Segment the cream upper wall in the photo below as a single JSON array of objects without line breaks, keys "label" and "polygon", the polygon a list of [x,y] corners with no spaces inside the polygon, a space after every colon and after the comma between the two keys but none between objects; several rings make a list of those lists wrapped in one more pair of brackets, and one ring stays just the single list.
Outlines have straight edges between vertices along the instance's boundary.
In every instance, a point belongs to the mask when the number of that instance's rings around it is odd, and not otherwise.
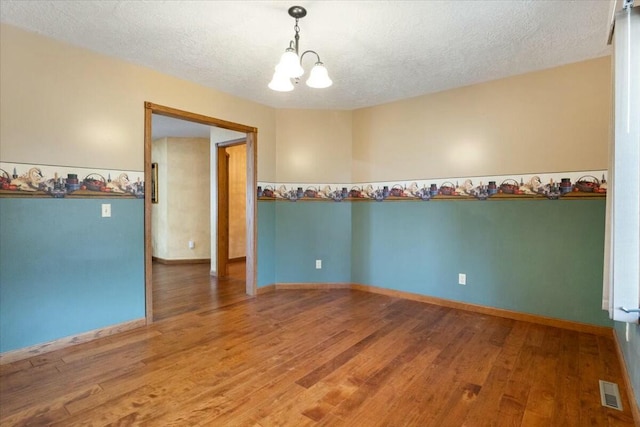
[{"label": "cream upper wall", "polygon": [[299,183],[385,181],[405,179],[558,171],[606,169],[607,165],[607,144],[611,103],[611,65],[608,57],[353,111],[309,110],[276,110],[113,58],[98,54],[2,24],[0,32],[0,161],[131,170],[143,170],[144,101],[149,101],[258,128],[258,180]]},{"label": "cream upper wall", "polygon": [[[162,197],[157,197],[157,203],[151,203],[151,210],[152,256],[165,259],[169,259],[168,252],[168,230],[167,217],[168,205],[166,195]],[[163,193],[167,188],[167,138],[163,138],[152,141],[152,153],[151,157],[152,161],[158,165],[157,174],[158,179],[157,184],[158,188],[163,189]]]},{"label": "cream upper wall", "polygon": [[303,110],[281,109],[276,114],[277,143],[276,150],[277,182],[315,183],[332,182],[351,182],[352,111],[322,110]]},{"label": "cream upper wall", "polygon": [[562,171],[595,170],[607,168],[609,128],[611,105],[611,65],[609,56],[560,67],[358,110],[353,111],[353,182],[381,181],[443,177],[455,177]]},{"label": "cream upper wall", "polygon": [[[160,200],[164,199],[167,204],[167,259],[205,259],[210,258],[211,239],[210,220],[210,141],[206,138],[167,138],[167,153],[166,188],[159,188],[158,193]],[[189,249],[188,244],[189,240],[195,243],[195,249]]]},{"label": "cream upper wall", "polygon": [[[168,260],[191,259],[210,259],[211,238],[210,227],[210,173],[209,138],[160,138],[152,142],[152,162],[158,163],[158,203],[152,204],[152,244],[153,256]],[[188,249],[188,241],[195,241],[195,249]]]},{"label": "cream upper wall", "polygon": [[37,35],[5,24],[0,24],[0,157],[2,161],[89,167],[124,170],[143,170],[144,144],[144,102],[147,101],[258,128],[258,179],[275,180],[275,109],[235,97],[136,65]]}]

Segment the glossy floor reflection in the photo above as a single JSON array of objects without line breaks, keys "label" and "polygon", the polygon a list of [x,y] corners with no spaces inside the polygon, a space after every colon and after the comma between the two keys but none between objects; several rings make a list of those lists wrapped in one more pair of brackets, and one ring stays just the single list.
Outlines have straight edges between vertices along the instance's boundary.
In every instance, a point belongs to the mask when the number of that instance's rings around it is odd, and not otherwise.
[{"label": "glossy floor reflection", "polygon": [[228,277],[218,278],[210,275],[210,264],[186,264],[170,265],[154,263],[152,272],[153,282],[153,316],[154,322],[182,314],[196,311],[221,307],[247,298],[245,287],[245,262],[230,262],[228,266]]}]

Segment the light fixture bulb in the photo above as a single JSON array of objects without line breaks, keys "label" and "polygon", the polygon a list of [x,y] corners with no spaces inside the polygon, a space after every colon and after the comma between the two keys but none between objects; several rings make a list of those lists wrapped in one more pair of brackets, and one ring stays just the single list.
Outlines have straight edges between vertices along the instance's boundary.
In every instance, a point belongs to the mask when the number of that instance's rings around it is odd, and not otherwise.
[{"label": "light fixture bulb", "polygon": [[304,70],[300,64],[300,60],[298,56],[295,52],[293,48],[287,48],[285,52],[282,56],[279,63],[276,67],[276,71],[289,77],[290,78],[298,78],[304,74]]},{"label": "light fixture bulb", "polygon": [[276,70],[271,81],[268,85],[269,88],[275,91],[283,92],[287,92],[292,91],[294,87],[290,79],[287,75],[280,73],[276,67]]},{"label": "light fixture bulb", "polygon": [[307,86],[314,88],[326,88],[331,86],[333,82],[329,77],[326,69],[322,62],[317,62],[312,69],[309,77],[306,82]]}]

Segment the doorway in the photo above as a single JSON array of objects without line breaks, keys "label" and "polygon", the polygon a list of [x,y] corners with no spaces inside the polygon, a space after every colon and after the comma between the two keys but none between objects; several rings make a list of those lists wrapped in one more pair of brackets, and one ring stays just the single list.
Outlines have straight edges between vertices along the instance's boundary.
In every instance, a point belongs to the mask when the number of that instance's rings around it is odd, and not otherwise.
[{"label": "doorway", "polygon": [[[252,127],[222,120],[211,117],[146,102],[145,107],[145,150],[144,154],[145,170],[145,182],[152,183],[151,151],[152,143],[152,115],[155,114],[243,133],[247,136],[244,140],[246,146],[246,277],[246,294],[253,296],[256,292],[256,275],[257,271],[256,244],[257,235],[256,224],[256,204],[257,136],[257,129]],[[152,253],[151,210],[151,191],[145,191],[145,228],[145,282],[146,320],[148,324],[153,322]],[[216,179],[211,192],[212,200],[228,198],[227,190],[225,185],[218,185],[218,179]],[[217,272],[219,267],[218,256],[212,256],[212,263],[211,270]],[[218,224],[218,219],[225,211],[219,212],[219,205],[215,212],[210,213],[217,219],[211,224]],[[215,233],[217,237],[219,233],[216,227]],[[212,147],[212,153],[217,152]],[[219,176],[219,169],[215,175]]]},{"label": "doorway", "polygon": [[238,263],[246,264],[246,194],[247,190],[246,181],[246,140],[244,138],[237,140],[232,140],[216,144],[218,184],[217,215],[217,271],[217,277],[225,277],[229,275],[229,266],[235,263],[233,270],[234,274],[238,273]]}]

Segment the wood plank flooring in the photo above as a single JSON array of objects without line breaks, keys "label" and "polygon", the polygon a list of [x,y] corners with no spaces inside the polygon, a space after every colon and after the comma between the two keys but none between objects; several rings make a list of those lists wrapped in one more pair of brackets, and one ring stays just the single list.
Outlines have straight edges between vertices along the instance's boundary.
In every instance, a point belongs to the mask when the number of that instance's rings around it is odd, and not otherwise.
[{"label": "wood plank flooring", "polygon": [[170,265],[154,263],[152,272],[153,282],[153,315],[154,321],[162,320],[176,315],[199,310],[220,307],[240,300],[247,299],[245,285],[245,262],[229,262],[228,267],[228,275],[222,278],[211,277],[209,273],[210,269],[210,264],[196,264]]},{"label": "wood plank flooring", "polygon": [[[174,284],[156,288],[157,321],[153,325],[0,367],[0,426],[13,426],[375,426],[633,426],[633,422],[612,339],[550,327],[484,315],[353,290],[283,290],[250,298],[208,278],[208,266],[198,273],[199,266],[159,266],[156,279]],[[601,407],[597,379],[618,382],[623,396],[624,412]],[[177,288],[188,289],[181,298]]]}]

